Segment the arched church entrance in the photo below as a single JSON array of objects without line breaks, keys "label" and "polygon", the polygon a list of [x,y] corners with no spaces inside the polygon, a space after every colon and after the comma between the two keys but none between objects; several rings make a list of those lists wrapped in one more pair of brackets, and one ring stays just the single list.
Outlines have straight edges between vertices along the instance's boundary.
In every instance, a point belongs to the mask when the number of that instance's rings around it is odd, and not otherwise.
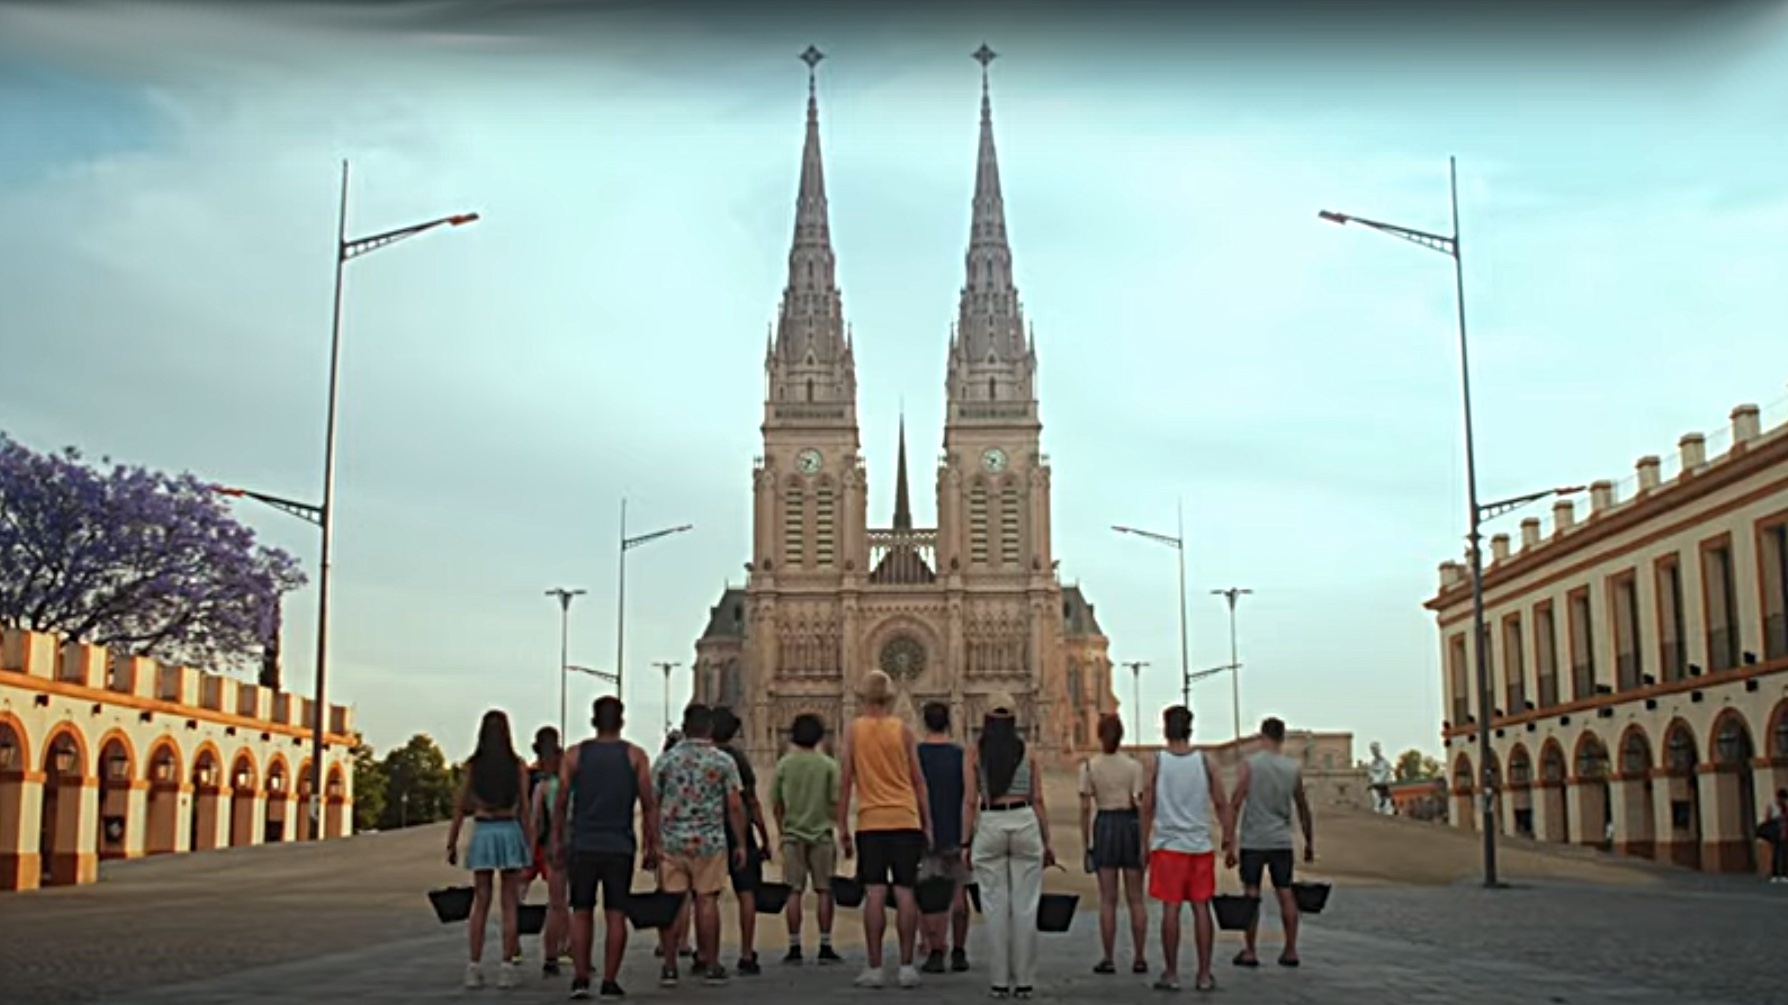
[{"label": "arched church entrance", "polygon": [[1717,820],[1715,830],[1719,844],[1719,870],[1724,871],[1755,871],[1757,862],[1754,826],[1758,813],[1753,771],[1754,745],[1742,714],[1729,708],[1716,719],[1712,747]]},{"label": "arched church entrance", "polygon": [[40,809],[40,860],[42,867],[40,882],[44,885],[74,884],[79,880],[81,834],[80,822],[84,790],[91,782],[86,769],[87,756],[82,738],[74,726],[61,726],[53,733],[45,748]]},{"label": "arched church entrance", "polygon": [[99,761],[99,814],[96,846],[101,860],[124,858],[128,852],[127,836],[132,826],[141,826],[141,821],[131,821],[132,790],[135,786],[136,764],[127,741],[120,735],[110,735],[102,742]]},{"label": "arched church entrance", "polygon": [[1669,794],[1671,831],[1668,838],[1670,849],[1669,860],[1689,868],[1700,868],[1702,856],[1702,827],[1699,798],[1699,781],[1696,771],[1699,761],[1697,745],[1692,731],[1682,719],[1676,719],[1666,729],[1664,762],[1665,786]]},{"label": "arched church entrance", "polygon": [[171,738],[163,737],[152,746],[148,758],[149,789],[145,835],[145,852],[152,855],[173,853],[179,849],[180,814],[179,810],[183,778],[179,748]]}]

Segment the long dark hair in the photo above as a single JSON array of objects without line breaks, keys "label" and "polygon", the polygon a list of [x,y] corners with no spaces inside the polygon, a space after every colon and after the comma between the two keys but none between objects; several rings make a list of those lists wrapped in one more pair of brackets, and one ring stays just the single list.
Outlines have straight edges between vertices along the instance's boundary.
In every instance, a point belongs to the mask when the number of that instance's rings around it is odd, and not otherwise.
[{"label": "long dark hair", "polygon": [[502,710],[490,710],[483,716],[480,725],[477,749],[467,763],[471,793],[478,802],[494,809],[516,806],[521,798],[519,775],[521,760],[514,750],[509,720]]},{"label": "long dark hair", "polygon": [[986,800],[998,798],[1007,793],[1020,766],[1026,758],[1026,745],[1018,734],[1016,717],[1008,715],[989,715],[984,718],[982,734],[978,742],[978,753],[987,786]]}]

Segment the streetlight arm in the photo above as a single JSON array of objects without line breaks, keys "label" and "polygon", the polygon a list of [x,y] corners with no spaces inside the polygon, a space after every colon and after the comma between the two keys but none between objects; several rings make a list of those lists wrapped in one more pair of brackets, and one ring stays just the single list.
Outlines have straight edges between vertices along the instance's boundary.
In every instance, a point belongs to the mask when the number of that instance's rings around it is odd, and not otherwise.
[{"label": "streetlight arm", "polygon": [[1138,536],[1164,544],[1177,549],[1183,547],[1181,538],[1135,528],[1114,525],[1112,529],[1117,532]]},{"label": "streetlight arm", "polygon": [[1585,491],[1586,486],[1565,486],[1483,504],[1478,507],[1480,521],[1490,520],[1536,501],[1554,496],[1569,495]]},{"label": "streetlight arm", "polygon": [[1457,236],[1443,236],[1380,221],[1324,210],[1319,212],[1319,218],[1340,225],[1357,224],[1380,231],[1440,253],[1457,258],[1459,243]]},{"label": "streetlight arm", "polygon": [[1188,680],[1195,682],[1201,680],[1216,676],[1223,673],[1237,671],[1241,668],[1241,664],[1235,663],[1220,666],[1188,674]]},{"label": "streetlight arm", "polygon": [[693,529],[693,524],[686,524],[634,537],[624,539],[622,543],[623,550],[630,550],[654,540]]},{"label": "streetlight arm", "polygon": [[324,515],[322,507],[307,503],[239,488],[214,485],[211,490],[219,494],[232,497],[247,497],[321,527]]},{"label": "streetlight arm", "polygon": [[618,675],[612,672],[576,665],[566,665],[566,670],[580,673],[597,678],[612,684],[618,683],[619,679]]},{"label": "streetlight arm", "polygon": [[424,223],[344,242],[340,245],[340,257],[344,262],[443,225],[460,226],[479,221],[477,212],[444,217]]}]

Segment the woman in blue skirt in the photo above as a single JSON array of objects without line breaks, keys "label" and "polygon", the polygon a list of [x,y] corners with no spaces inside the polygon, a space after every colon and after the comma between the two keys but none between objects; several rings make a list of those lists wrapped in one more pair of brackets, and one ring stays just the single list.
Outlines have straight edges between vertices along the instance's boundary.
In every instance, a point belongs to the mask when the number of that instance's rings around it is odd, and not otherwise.
[{"label": "woman in blue skirt", "polygon": [[469,959],[464,982],[467,988],[483,987],[484,980],[481,961],[494,877],[501,876],[503,961],[500,966],[499,988],[514,987],[520,950],[517,918],[523,874],[532,861],[532,822],[526,812],[527,765],[514,751],[509,721],[505,713],[492,709],[482,718],[476,752],[466,763],[447,842],[448,864],[457,864],[460,830],[467,814],[475,821],[464,864],[474,873],[474,901],[468,925]]}]

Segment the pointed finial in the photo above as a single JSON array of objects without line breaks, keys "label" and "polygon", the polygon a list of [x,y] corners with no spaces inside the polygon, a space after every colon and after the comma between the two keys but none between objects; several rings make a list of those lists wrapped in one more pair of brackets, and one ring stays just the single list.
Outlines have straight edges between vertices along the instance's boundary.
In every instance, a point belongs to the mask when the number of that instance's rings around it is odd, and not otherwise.
[{"label": "pointed finial", "polygon": [[809,75],[810,93],[815,90],[817,65],[825,58],[825,54],[811,44],[799,57],[809,67]]},{"label": "pointed finial", "polygon": [[998,55],[984,42],[971,56],[983,66],[983,82],[984,92],[988,89],[989,66]]}]

